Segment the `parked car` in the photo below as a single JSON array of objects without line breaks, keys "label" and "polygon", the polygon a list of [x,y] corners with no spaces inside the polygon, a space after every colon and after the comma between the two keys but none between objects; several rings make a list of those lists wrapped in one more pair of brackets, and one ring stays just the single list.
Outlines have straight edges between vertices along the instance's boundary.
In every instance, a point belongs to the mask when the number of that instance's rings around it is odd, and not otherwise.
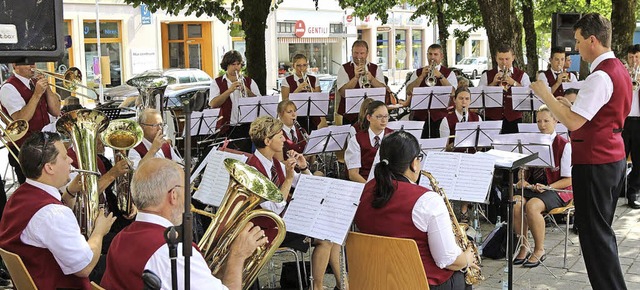
[{"label": "parked car", "polygon": [[483,71],[487,70],[489,62],[487,57],[465,57],[461,61],[457,63],[456,68],[460,69],[461,71],[472,79],[479,77]]}]

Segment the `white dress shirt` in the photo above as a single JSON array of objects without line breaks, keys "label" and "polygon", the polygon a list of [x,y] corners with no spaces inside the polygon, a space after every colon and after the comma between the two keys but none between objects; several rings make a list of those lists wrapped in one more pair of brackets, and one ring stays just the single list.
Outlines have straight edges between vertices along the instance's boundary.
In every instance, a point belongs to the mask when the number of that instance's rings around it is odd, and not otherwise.
[{"label": "white dress shirt", "polygon": [[[450,132],[449,124],[448,123],[447,118],[444,118],[441,123],[439,128],[440,136],[442,137],[449,136]],[[458,120],[458,123],[462,122],[462,114],[460,113],[456,110],[454,110]],[[467,118],[465,122],[469,122],[469,116],[467,113]],[[480,122],[482,121],[482,117],[478,116]]]},{"label": "white dress shirt", "polygon": [[[278,203],[271,201],[265,201],[259,205],[263,208],[272,211],[277,214],[281,214],[285,208],[287,204],[286,200],[282,200],[284,201]],[[259,150],[254,151],[254,156],[257,157],[260,162],[264,168],[266,172],[266,177],[271,179],[271,169],[273,165],[273,162],[262,154],[261,154]],[[299,179],[299,174],[295,172],[294,177],[292,184],[292,188],[296,188],[295,187]],[[285,165],[281,162],[279,162],[283,172],[286,176],[286,170]]]},{"label": "white dress shirt", "polygon": [[[295,135],[296,133],[295,126],[291,127],[289,127],[283,124],[282,130],[283,128],[284,133],[289,140],[292,140],[293,135],[291,133],[292,128]],[[283,153],[286,155],[286,152]],[[297,139],[297,136],[296,137]]]},{"label": "white dress shirt", "polygon": [[[24,243],[35,247],[48,249],[53,255],[56,261],[65,275],[70,275],[79,272],[90,264],[93,257],[93,253],[89,245],[82,234],[75,216],[72,210],[67,206],[60,204],[50,204],[43,207],[36,212],[30,220],[20,236],[20,240]],[[46,192],[58,200],[61,200],[61,194],[55,187],[28,178],[25,182]]]},{"label": "white dress shirt", "polygon": [[[531,83],[528,75],[525,71],[522,76],[521,80],[516,80],[520,85],[522,87],[528,87]],[[479,86],[488,86],[488,85],[492,80],[488,80],[487,73],[488,72],[484,72],[481,76],[479,83]],[[509,70],[512,75],[513,75],[514,69],[513,71],[513,67],[512,66]],[[500,70],[497,71],[500,72]]]},{"label": "white dress shirt", "polygon": [[628,116],[631,117],[640,117],[640,102],[639,97],[638,90],[634,90],[632,93],[632,99],[631,108],[630,112]]},{"label": "white dress shirt", "polygon": [[[561,177],[571,177],[572,164],[571,163],[571,156],[572,152],[571,148],[571,144],[570,142],[565,145],[565,146],[561,156],[560,173]],[[558,134],[554,131],[551,135],[555,138]],[[558,166],[558,164],[555,165]]]},{"label": "white dress shirt", "polygon": [[[129,150],[128,157],[133,164],[133,168],[136,170],[142,158],[140,154],[134,149],[133,148]],[[176,162],[180,163],[184,161],[179,157],[175,151],[175,147],[174,149],[172,145],[171,148],[171,159]],[[148,152],[153,144],[147,140],[148,139],[143,138],[142,142],[147,150]],[[166,158],[162,149],[159,149],[153,157]]]},{"label": "white dress shirt", "polygon": [[[344,86],[344,85],[350,81],[350,79],[346,71],[342,65],[341,65],[337,75],[336,86],[338,90]],[[375,78],[383,84],[385,83],[384,81],[384,77],[383,72],[380,66],[378,65],[376,72]],[[352,65],[356,66],[354,62],[350,61]],[[358,79],[359,86],[362,87],[362,85]],[[369,63],[368,61],[365,66],[368,67]]]},{"label": "white dress shirt", "polygon": [[[545,72],[542,72],[538,74],[537,80],[539,80],[543,81],[546,85],[550,87],[554,85],[556,83],[549,83],[549,81],[546,76]],[[569,79],[570,81],[568,82],[576,82],[578,81],[576,76],[572,73],[568,73],[570,77]],[[563,71],[555,72],[557,71],[552,71],[556,76],[557,79],[557,76]]]},{"label": "white dress shirt", "polygon": [[[192,255],[190,261],[190,273],[191,289],[215,289],[224,290],[228,289],[221,281],[212,275],[201,253],[196,248],[192,246]],[[148,269],[155,273],[161,280],[163,290],[171,290],[171,283],[172,279],[171,268],[171,260],[169,256],[168,244],[163,244],[150,258],[145,265],[144,269]],[[137,212],[136,221],[152,223],[165,227],[174,226],[170,221],[158,215],[141,212]],[[185,263],[184,256],[179,254],[177,258],[177,277],[178,285],[184,285],[184,269]],[[182,254],[182,242],[177,245],[177,252]]]},{"label": "white dress shirt", "polygon": [[[357,140],[355,135],[350,138],[347,148],[345,152],[345,164],[348,169],[362,168],[361,161],[362,163],[361,156],[361,149],[360,145]],[[381,143],[385,133],[385,130],[382,130],[380,134],[375,134],[370,128],[367,130],[370,143],[373,148],[375,141],[375,136],[377,136],[381,139],[379,141],[381,145]]]},{"label": "white dress shirt", "polygon": [[[458,87],[458,83],[456,74],[452,71],[451,71],[449,75],[449,76],[446,77],[449,82],[454,89],[456,89]],[[419,75],[417,73],[417,69],[411,76],[409,81],[408,84],[410,84],[414,82],[414,81],[418,79]],[[441,65],[438,65],[434,68],[439,71],[441,69]],[[423,67],[423,69],[427,69],[430,67]]]},{"label": "white dress shirt", "polygon": [[[4,82],[0,88],[0,102],[2,106],[6,109],[10,116],[21,109],[26,106],[26,103],[16,88],[12,84]],[[13,75],[17,78],[29,89],[31,80],[16,74],[15,74]],[[51,115],[47,112],[50,122],[56,119]],[[46,94],[41,97],[46,98]]]},{"label": "white dress shirt", "polygon": [[[239,112],[238,110],[237,103],[239,98],[243,97],[239,88],[230,94],[229,97],[231,99],[232,105],[230,124],[233,126],[238,125]],[[209,102],[214,98],[218,96],[222,93],[216,81],[212,80],[210,88],[210,95]],[[254,80],[252,80],[250,87],[251,92],[257,96],[261,96],[258,86]],[[227,84],[228,89],[232,86],[233,82],[227,78],[226,74],[221,78],[228,83]]]},{"label": "white dress shirt", "polygon": [[593,71],[602,61],[615,57],[614,53],[611,51],[602,54],[596,58],[590,66],[590,70],[591,74],[584,80],[584,84],[579,91],[575,101],[571,108],[572,111],[590,121],[596,114],[611,98],[613,91],[613,83],[609,75],[603,71]]},{"label": "white dress shirt", "polygon": [[[320,86],[319,83],[319,79],[317,76],[309,74],[306,75],[309,76],[313,76],[315,77],[315,81],[313,85],[311,85],[315,88],[317,88]],[[300,80],[304,77],[298,77],[295,73],[293,74],[292,74],[295,81],[299,84],[301,83]],[[281,82],[281,87],[289,87],[289,83],[285,80]],[[292,93],[293,93],[293,91],[289,92]]]}]

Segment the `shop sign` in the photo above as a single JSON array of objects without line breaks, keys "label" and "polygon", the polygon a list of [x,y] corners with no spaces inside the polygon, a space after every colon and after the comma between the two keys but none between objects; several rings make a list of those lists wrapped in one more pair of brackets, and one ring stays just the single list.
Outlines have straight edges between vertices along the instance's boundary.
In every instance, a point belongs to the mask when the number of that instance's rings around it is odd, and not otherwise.
[{"label": "shop sign", "polygon": [[144,25],[151,24],[151,13],[146,4],[142,4],[140,5],[141,13],[141,24]]},{"label": "shop sign", "polygon": [[296,37],[300,38],[304,37],[309,38],[330,37],[330,25],[328,22],[324,23],[309,21],[297,20],[295,24],[294,32]]}]

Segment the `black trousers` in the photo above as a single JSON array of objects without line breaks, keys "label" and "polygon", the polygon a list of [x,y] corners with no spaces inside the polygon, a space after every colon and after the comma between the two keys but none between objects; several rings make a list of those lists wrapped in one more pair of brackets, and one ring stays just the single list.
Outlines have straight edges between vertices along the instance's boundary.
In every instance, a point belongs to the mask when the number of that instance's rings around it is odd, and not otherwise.
[{"label": "black trousers", "polygon": [[446,281],[442,284],[438,285],[429,285],[430,290],[471,290],[473,286],[465,284],[465,274],[459,271],[455,271],[451,278]]},{"label": "black trousers", "polygon": [[500,134],[506,134],[519,133],[518,124],[522,122],[521,118],[512,121],[508,121],[508,120],[503,118],[502,128]]},{"label": "black trousers", "polygon": [[444,118],[436,121],[434,121],[429,118],[428,117],[425,121],[423,129],[421,136],[422,139],[435,138],[439,138],[440,136],[441,138],[439,128],[440,130],[440,125]]},{"label": "black trousers", "polygon": [[590,282],[593,289],[627,289],[625,283],[619,260],[615,234],[611,227],[619,194],[623,187],[626,162],[625,159],[612,163],[593,165],[573,165],[572,171],[575,211],[575,223],[579,229],[579,239]]},{"label": "black trousers", "polygon": [[625,121],[624,128],[622,135],[624,141],[626,156],[630,154],[633,167],[630,173],[627,177],[627,197],[630,202],[637,200],[640,192],[640,117],[627,117]]}]

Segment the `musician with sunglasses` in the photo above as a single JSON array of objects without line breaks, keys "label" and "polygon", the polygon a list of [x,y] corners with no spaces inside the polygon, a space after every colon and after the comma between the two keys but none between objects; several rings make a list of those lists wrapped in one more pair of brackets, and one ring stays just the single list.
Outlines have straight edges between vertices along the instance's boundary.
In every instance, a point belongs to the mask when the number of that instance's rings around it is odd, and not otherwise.
[{"label": "musician with sunglasses", "polygon": [[177,154],[175,149],[171,144],[170,140],[165,138],[164,131],[165,124],[159,111],[155,109],[147,108],[142,111],[138,117],[138,122],[142,128],[144,135],[142,142],[128,152],[128,157],[133,165],[133,169],[138,168],[139,164],[155,157],[163,157],[181,163],[182,161],[181,157]]},{"label": "musician with sunglasses", "polygon": [[464,271],[470,267],[479,268],[474,262],[474,255],[470,247],[465,252],[459,247],[452,229],[452,223],[446,206],[441,196],[417,184],[421,173],[421,160],[423,156],[416,138],[406,131],[397,131],[385,137],[380,147],[380,161],[375,168],[375,178],[366,183],[355,216],[355,223],[359,230],[364,233],[391,237],[408,238],[415,240],[423,263],[430,289],[471,289],[471,286],[465,284]]},{"label": "musician with sunglasses", "polygon": [[251,152],[251,143],[248,139],[249,128],[250,124],[240,124],[238,118],[239,118],[238,99],[244,97],[252,97],[259,96],[260,92],[257,83],[250,78],[243,76],[242,69],[244,66],[243,58],[239,51],[231,50],[224,54],[220,67],[226,71],[224,75],[216,78],[211,83],[209,105],[212,108],[220,108],[220,117],[223,118],[216,123],[216,129],[220,130],[221,135],[226,136],[230,139],[247,138],[243,140],[238,140],[234,144],[238,150],[245,152]]},{"label": "musician with sunglasses", "polygon": [[[0,87],[0,104],[3,112],[14,120],[22,119],[28,121],[29,125],[28,133],[21,140],[15,140],[17,146],[21,146],[28,136],[35,132],[40,132],[44,126],[50,123],[50,115],[57,118],[61,112],[61,103],[59,98],[52,90],[47,78],[41,75],[37,76],[34,74],[35,64],[25,64],[13,63],[14,74]],[[18,161],[9,153],[9,162],[15,171],[20,184],[24,183],[26,178],[22,171]],[[9,148],[18,156],[17,149],[10,146]]]},{"label": "musician with sunglasses", "polygon": [[0,248],[13,252],[20,256],[36,285],[40,289],[66,288],[71,289],[91,289],[88,277],[98,261],[102,246],[102,239],[109,230],[115,219],[111,214],[105,216],[103,210],[99,210],[93,231],[88,240],[82,235],[77,221],[71,209],[61,201],[67,193],[60,193],[59,189],[69,181],[71,159],[67,156],[65,148],[58,133],[38,132],[27,138],[21,148],[19,160],[27,179],[14,193],[9,200],[0,223]]}]

